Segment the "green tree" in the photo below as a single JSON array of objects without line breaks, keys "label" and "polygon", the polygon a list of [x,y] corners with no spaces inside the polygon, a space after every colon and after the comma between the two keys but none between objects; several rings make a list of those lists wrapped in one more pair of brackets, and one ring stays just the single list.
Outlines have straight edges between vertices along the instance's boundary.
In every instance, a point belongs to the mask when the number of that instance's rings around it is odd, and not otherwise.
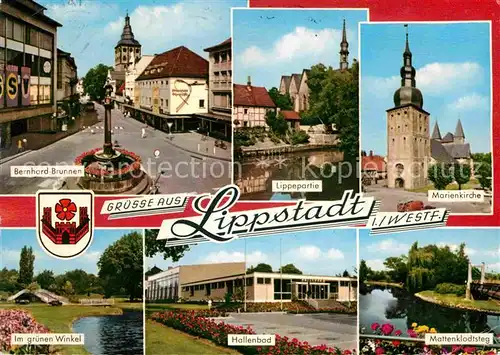
[{"label": "green tree", "polygon": [[280,268],[280,272],[288,274],[303,274],[302,271],[297,268],[292,264],[288,264],[286,265],[285,265]]},{"label": "green tree", "polygon": [[31,283],[25,288],[31,292],[34,292],[40,289],[40,285],[36,282],[33,282]]},{"label": "green tree", "polygon": [[480,163],[476,163],[477,169],[476,167],[477,179],[483,189],[491,189],[492,179],[492,168],[491,163],[485,162],[478,162]]},{"label": "green tree", "polygon": [[275,134],[279,137],[283,137],[286,136],[287,131],[288,133],[289,128],[288,124],[281,113],[279,114],[275,114],[277,113],[273,110],[269,110],[266,114],[266,123],[270,128],[274,134]]},{"label": "green tree", "polygon": [[166,240],[157,240],[159,229],[145,229],[145,256],[151,258],[157,254],[162,253],[164,260],[170,259],[174,262],[178,261],[183,257],[185,252],[189,251],[189,246],[184,246],[166,247]]},{"label": "green tree", "polygon": [[76,269],[66,272],[64,275],[65,280],[70,281],[74,289],[76,294],[86,294],[90,286],[90,276],[84,270],[80,269]]},{"label": "green tree", "polygon": [[318,117],[326,126],[327,130],[331,130],[333,124],[339,135],[339,148],[344,154],[347,160],[358,158],[359,151],[359,63],[355,61],[349,70],[339,71],[321,64],[313,66],[308,76],[308,85],[310,92],[309,100],[310,108],[307,117]]},{"label": "green tree", "polygon": [[387,273],[391,279],[392,282],[402,283],[406,282],[408,274],[407,257],[403,255],[399,257],[390,257],[386,258],[384,262],[384,266],[388,269]]},{"label": "green tree", "polygon": [[428,172],[428,176],[429,180],[433,182],[435,189],[440,190],[444,190],[448,184],[450,184],[454,179],[451,167],[448,164],[437,163],[429,167]]},{"label": "green tree", "polygon": [[361,282],[363,282],[369,280],[370,277],[373,272],[368,266],[366,263],[366,261],[362,259],[360,262],[359,269],[359,278]]},{"label": "green tree", "polygon": [[288,94],[281,94],[277,88],[273,87],[268,91],[269,95],[277,107],[283,110],[292,110],[293,108],[293,104],[291,98]]},{"label": "green tree", "polygon": [[34,266],[35,256],[32,247],[24,246],[21,251],[20,255],[19,270],[19,276],[18,281],[21,287],[25,287],[29,285],[33,281],[34,273]]},{"label": "green tree", "polygon": [[348,271],[347,270],[343,270],[345,271],[343,272],[342,277],[350,277],[350,275]]},{"label": "green tree", "polygon": [[14,269],[10,270],[5,267],[0,271],[0,291],[2,292],[13,293],[18,291],[18,271]]},{"label": "green tree", "polygon": [[263,263],[259,263],[256,267],[251,266],[251,267],[247,269],[247,274],[256,272],[271,273],[273,272],[272,266],[268,264]]},{"label": "green tree", "polygon": [[35,281],[39,284],[42,289],[49,290],[50,286],[54,284],[55,284],[55,279],[53,271],[49,270],[44,270],[38,274],[35,279]]},{"label": "green tree", "polygon": [[75,294],[75,292],[72,283],[69,281],[65,281],[64,285],[62,289],[62,293],[66,296],[71,296]]},{"label": "green tree", "polygon": [[118,293],[122,288],[126,291],[131,301],[142,296],[143,264],[143,248],[142,237],[138,232],[133,232],[125,235],[115,242],[105,250],[98,261],[99,277],[102,281],[106,297],[110,297]]},{"label": "green tree", "polygon": [[89,95],[92,100],[96,100],[103,99],[105,95],[105,91],[104,87],[107,79],[108,71],[114,68],[107,66],[103,64],[98,64],[98,65],[90,69],[87,73],[83,79],[83,86],[85,93]]},{"label": "green tree", "polygon": [[463,184],[465,184],[469,182],[471,177],[471,169],[470,165],[462,164],[455,164],[453,170],[454,178],[458,185],[459,186],[459,190],[461,190]]}]

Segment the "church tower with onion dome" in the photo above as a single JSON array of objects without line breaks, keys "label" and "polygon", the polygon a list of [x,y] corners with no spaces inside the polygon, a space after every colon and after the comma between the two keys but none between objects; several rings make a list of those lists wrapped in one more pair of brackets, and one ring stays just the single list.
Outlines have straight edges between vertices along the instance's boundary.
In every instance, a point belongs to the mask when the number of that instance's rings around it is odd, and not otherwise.
[{"label": "church tower with onion dome", "polygon": [[431,158],[430,135],[429,128],[430,114],[423,109],[423,96],[421,92],[416,86],[416,71],[412,64],[412,54],[410,50],[408,35],[408,27],[406,24],[406,45],[403,55],[403,65],[400,70],[401,80],[401,87],[394,93],[394,107],[387,110],[387,176],[388,188],[400,188],[411,189],[423,187],[428,184],[428,168]]},{"label": "church tower with onion dome", "polygon": [[142,47],[140,43],[135,39],[130,22],[130,18],[127,11],[124,27],[120,39],[115,47],[115,63],[114,68],[116,72],[124,72],[127,68],[129,64],[132,57],[134,57],[137,62],[140,58],[142,53],[141,52]]}]

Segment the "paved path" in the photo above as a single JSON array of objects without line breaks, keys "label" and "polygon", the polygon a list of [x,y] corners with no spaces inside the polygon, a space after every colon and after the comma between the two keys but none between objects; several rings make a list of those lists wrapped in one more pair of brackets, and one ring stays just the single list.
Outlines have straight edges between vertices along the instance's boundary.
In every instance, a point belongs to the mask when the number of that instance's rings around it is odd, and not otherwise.
[{"label": "paved path", "polygon": [[[212,192],[231,182],[230,162],[212,159],[189,153],[165,143],[169,135],[150,127],[146,129],[147,137],[141,139],[141,130],[145,125],[131,118],[126,118],[117,110],[112,110],[113,141],[117,140],[121,147],[134,152],[142,157],[143,168],[153,179],[157,177],[160,170],[167,172],[158,181],[159,193],[167,194],[184,192],[191,193]],[[74,159],[82,152],[101,147],[104,141],[103,125],[104,108],[96,103],[96,108],[100,121],[95,125],[41,149],[32,151],[0,165],[0,194],[33,194],[40,189],[54,189],[60,179],[57,178],[14,178],[10,176],[10,167],[24,165],[73,165]],[[156,158],[154,154],[157,148],[161,154]]]},{"label": "paved path", "polygon": [[381,201],[380,212],[397,212],[397,204],[405,200],[420,200],[426,205],[431,205],[437,208],[447,208],[453,213],[491,213],[491,204],[488,202],[481,203],[463,202],[450,202],[446,203],[428,202],[427,193],[420,193],[407,191],[403,189],[392,189],[384,187],[381,185],[371,185],[366,187],[365,195],[372,196]]},{"label": "paved path", "polygon": [[183,150],[189,153],[220,160],[231,161],[231,157],[232,147],[231,143],[224,142],[226,149],[215,146],[216,139],[209,137],[203,136],[200,134],[192,132],[188,133],[179,133],[174,135],[168,136],[167,142],[175,147]]},{"label": "paved path", "polygon": [[357,349],[357,318],[355,315],[337,314],[304,314],[292,315],[294,314],[264,313],[258,314],[232,313],[228,319],[222,320],[228,324],[240,325],[245,327],[249,326],[254,329],[256,333],[265,334],[278,334],[281,336],[286,336],[291,339],[296,338],[302,342],[306,341],[313,346],[326,344],[328,346],[332,347],[336,346],[342,349]]}]

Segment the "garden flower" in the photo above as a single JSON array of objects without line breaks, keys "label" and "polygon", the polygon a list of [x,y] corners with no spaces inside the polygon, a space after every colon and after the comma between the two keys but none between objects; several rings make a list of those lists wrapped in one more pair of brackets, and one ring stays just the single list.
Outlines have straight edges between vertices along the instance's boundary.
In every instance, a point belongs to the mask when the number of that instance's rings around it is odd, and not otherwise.
[{"label": "garden flower", "polygon": [[376,322],[371,325],[371,329],[375,331],[378,329],[379,329],[380,325],[380,324]]},{"label": "garden flower", "polygon": [[381,325],[381,330],[383,334],[387,336],[391,334],[393,332],[394,328],[394,326],[388,323]]},{"label": "garden flower", "polygon": [[437,332],[435,328],[431,328],[429,332],[432,333],[437,333]]},{"label": "garden flower", "polygon": [[350,350],[346,349],[345,351],[344,349],[343,355],[351,355],[352,353]]},{"label": "garden flower", "polygon": [[413,322],[411,326],[413,328],[415,328],[419,325],[417,323]]},{"label": "garden flower", "polygon": [[400,336],[402,334],[401,330],[396,330],[395,333],[396,336]]},{"label": "garden flower", "polygon": [[475,354],[473,353],[477,350],[476,349],[475,347],[464,347],[463,350],[466,354]]},{"label": "garden flower", "polygon": [[402,343],[399,341],[394,340],[393,342],[392,340],[392,344],[396,347],[400,345]]},{"label": "garden flower", "polygon": [[375,351],[375,354],[379,355],[381,354],[385,354],[385,351],[383,347],[377,347]]}]

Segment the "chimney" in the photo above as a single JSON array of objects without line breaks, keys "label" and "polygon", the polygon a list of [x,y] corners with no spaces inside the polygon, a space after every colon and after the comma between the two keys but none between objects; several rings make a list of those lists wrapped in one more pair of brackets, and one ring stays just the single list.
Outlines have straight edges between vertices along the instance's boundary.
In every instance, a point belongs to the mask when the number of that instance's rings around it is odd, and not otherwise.
[{"label": "chimney", "polygon": [[250,87],[251,87],[251,76],[248,76],[247,81],[247,86]]},{"label": "chimney", "polygon": [[371,157],[373,157],[373,152],[371,149],[369,155]]}]

